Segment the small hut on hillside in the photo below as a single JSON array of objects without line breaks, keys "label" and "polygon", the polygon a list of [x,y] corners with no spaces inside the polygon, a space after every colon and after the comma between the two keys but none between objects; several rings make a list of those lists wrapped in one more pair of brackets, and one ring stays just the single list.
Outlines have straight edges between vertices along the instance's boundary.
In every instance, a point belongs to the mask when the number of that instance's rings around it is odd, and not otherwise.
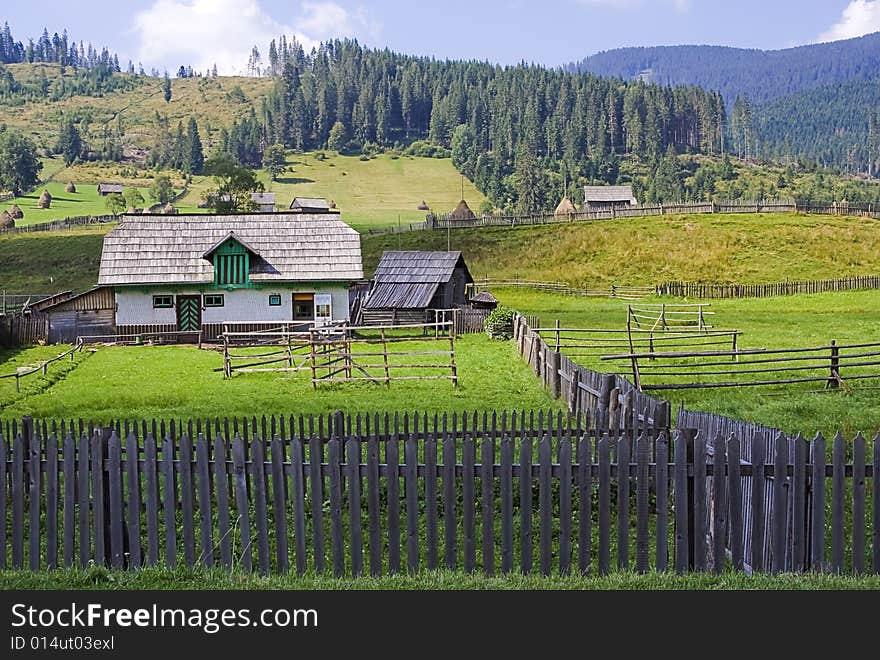
[{"label": "small hut on hillside", "polygon": [[38,208],[45,209],[49,209],[51,206],[52,196],[44,189],[39,199],[38,204]]},{"label": "small hut on hillside", "polygon": [[168,215],[173,215],[178,213],[178,209],[177,209],[169,202],[162,207],[162,213]]},{"label": "small hut on hillside", "polygon": [[123,185],[116,183],[109,183],[103,182],[98,184],[97,191],[100,196],[106,196],[109,194],[123,194]]},{"label": "small hut on hillside", "polygon": [[8,211],[11,217],[16,220],[24,218],[24,214],[21,208],[17,205],[13,204]]},{"label": "small hut on hillside", "polygon": [[261,213],[270,213],[275,211],[275,204],[276,198],[274,192],[256,192],[251,194],[251,200],[255,203],[257,211]]},{"label": "small hut on hillside", "polygon": [[0,215],[0,229],[11,229],[16,225],[14,220],[8,211],[4,210]]},{"label": "small hut on hillside", "polygon": [[565,195],[554,211],[554,216],[568,216],[577,213],[577,209],[571,200]]},{"label": "small hut on hillside", "polygon": [[295,197],[288,208],[293,212],[307,214],[315,214],[336,213],[335,206],[323,198],[317,198]]},{"label": "small hut on hillside", "polygon": [[620,186],[584,186],[584,203],[583,207],[584,211],[605,210],[623,208],[636,205],[637,201],[633,192],[632,186],[628,185]]},{"label": "small hut on hillside", "polygon": [[75,184],[71,181],[67,185],[65,189],[65,192],[70,193],[76,193],[77,191]]},{"label": "small hut on hillside", "polygon": [[475,215],[463,198],[451,213],[449,218],[455,220],[470,220],[475,219]]},{"label": "small hut on hillside", "polygon": [[484,309],[493,310],[497,308],[499,302],[497,298],[488,291],[483,291],[471,297],[470,302],[472,309]]}]

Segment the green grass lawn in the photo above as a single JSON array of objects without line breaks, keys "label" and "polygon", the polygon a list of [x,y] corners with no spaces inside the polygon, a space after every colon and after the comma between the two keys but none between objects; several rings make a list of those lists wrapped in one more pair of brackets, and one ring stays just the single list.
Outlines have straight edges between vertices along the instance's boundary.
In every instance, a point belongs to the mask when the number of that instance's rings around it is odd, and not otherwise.
[{"label": "green grass lawn", "polygon": [[[825,346],[834,338],[839,344],[880,342],[880,296],[875,292],[847,292],[759,299],[719,300],[711,302],[715,327],[742,330],[739,348],[783,348]],[[671,400],[674,411],[682,401],[689,409],[713,412],[812,436],[817,430],[829,434],[839,429],[850,435],[858,431],[872,435],[880,429],[880,409],[877,405],[876,381],[853,381],[852,388],[835,392],[807,393],[821,388],[822,384],[813,383],[778,386],[684,390],[651,392],[655,396]],[[539,315],[543,326],[552,326],[557,318],[564,327],[597,328],[625,328],[627,302],[605,299],[588,299],[519,290],[500,290],[495,292],[503,302],[526,313]],[[617,371],[631,379],[629,363],[601,361],[598,357],[578,357],[577,361],[585,366],[607,372]]]},{"label": "green grass lawn", "polygon": [[854,577],[823,574],[789,574],[748,576],[736,573],[683,575],[652,573],[641,575],[624,571],[601,577],[572,575],[568,576],[555,575],[549,576],[511,574],[492,577],[449,571],[428,571],[415,575],[350,578],[336,578],[307,574],[303,576],[289,575],[262,576],[238,571],[146,569],[126,572],[94,567],[85,570],[27,571],[0,571],[0,590],[19,590],[69,589],[76,590],[226,590],[230,589],[339,590],[539,590],[543,589],[658,590],[688,589],[727,590],[764,590],[879,589],[879,576]]},{"label": "green grass lawn", "polygon": [[[19,397],[0,389],[0,415],[8,419],[28,414],[43,418],[81,418],[94,420],[168,418],[205,418],[261,415],[329,413],[339,409],[349,412],[441,412],[485,410],[561,409],[560,403],[551,399],[524,363],[516,359],[513,342],[492,341],[483,335],[460,336],[455,345],[460,387],[454,388],[449,381],[412,381],[391,383],[390,389],[370,382],[321,384],[316,392],[312,387],[308,371],[289,376],[282,373],[238,374],[227,380],[212,369],[222,366],[222,353],[190,347],[102,347],[62,378]],[[30,353],[21,359],[34,360]],[[56,355],[60,347],[51,347]]]},{"label": "green grass lawn", "polygon": [[[70,217],[110,215],[106,205],[106,199],[97,193],[97,185],[93,184],[76,183],[76,193],[65,192],[66,183],[59,181],[52,181],[39,186],[33,191],[3,204],[3,209],[16,203],[24,213],[24,218],[16,221],[16,227],[60,220]],[[50,209],[38,209],[38,202],[43,190],[47,190],[52,197]],[[140,191],[145,200],[144,208],[152,203],[144,186]]]}]

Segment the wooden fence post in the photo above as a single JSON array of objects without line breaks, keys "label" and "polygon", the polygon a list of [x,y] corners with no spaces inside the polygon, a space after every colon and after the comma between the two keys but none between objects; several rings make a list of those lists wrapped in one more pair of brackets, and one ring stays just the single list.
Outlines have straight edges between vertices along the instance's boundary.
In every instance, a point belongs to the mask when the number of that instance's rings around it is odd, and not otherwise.
[{"label": "wooden fence post", "polygon": [[830,371],[830,375],[825,389],[838,389],[842,381],[839,372],[839,349],[836,344],[836,340],[831,341]]},{"label": "wooden fence post", "polygon": [[560,373],[561,359],[561,354],[557,351],[549,351],[549,375],[551,395],[555,398],[559,398],[561,395],[561,377]]}]

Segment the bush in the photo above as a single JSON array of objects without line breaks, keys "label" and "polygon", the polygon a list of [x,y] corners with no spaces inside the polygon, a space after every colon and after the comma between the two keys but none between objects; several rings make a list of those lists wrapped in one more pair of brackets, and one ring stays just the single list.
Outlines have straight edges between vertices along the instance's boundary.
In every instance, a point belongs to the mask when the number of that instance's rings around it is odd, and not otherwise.
[{"label": "bush", "polygon": [[516,313],[513,309],[503,306],[499,306],[487,317],[484,323],[484,329],[490,339],[510,340],[513,336],[513,323]]}]

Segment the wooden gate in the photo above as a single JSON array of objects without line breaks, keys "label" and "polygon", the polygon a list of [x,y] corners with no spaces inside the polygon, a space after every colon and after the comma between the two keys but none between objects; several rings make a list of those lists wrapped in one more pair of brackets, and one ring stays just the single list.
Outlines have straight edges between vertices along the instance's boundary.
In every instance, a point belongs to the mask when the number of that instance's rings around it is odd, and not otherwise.
[{"label": "wooden gate", "polygon": [[197,295],[191,296],[181,296],[177,296],[177,316],[178,330],[182,332],[189,332],[198,333],[201,328],[201,297]]}]

